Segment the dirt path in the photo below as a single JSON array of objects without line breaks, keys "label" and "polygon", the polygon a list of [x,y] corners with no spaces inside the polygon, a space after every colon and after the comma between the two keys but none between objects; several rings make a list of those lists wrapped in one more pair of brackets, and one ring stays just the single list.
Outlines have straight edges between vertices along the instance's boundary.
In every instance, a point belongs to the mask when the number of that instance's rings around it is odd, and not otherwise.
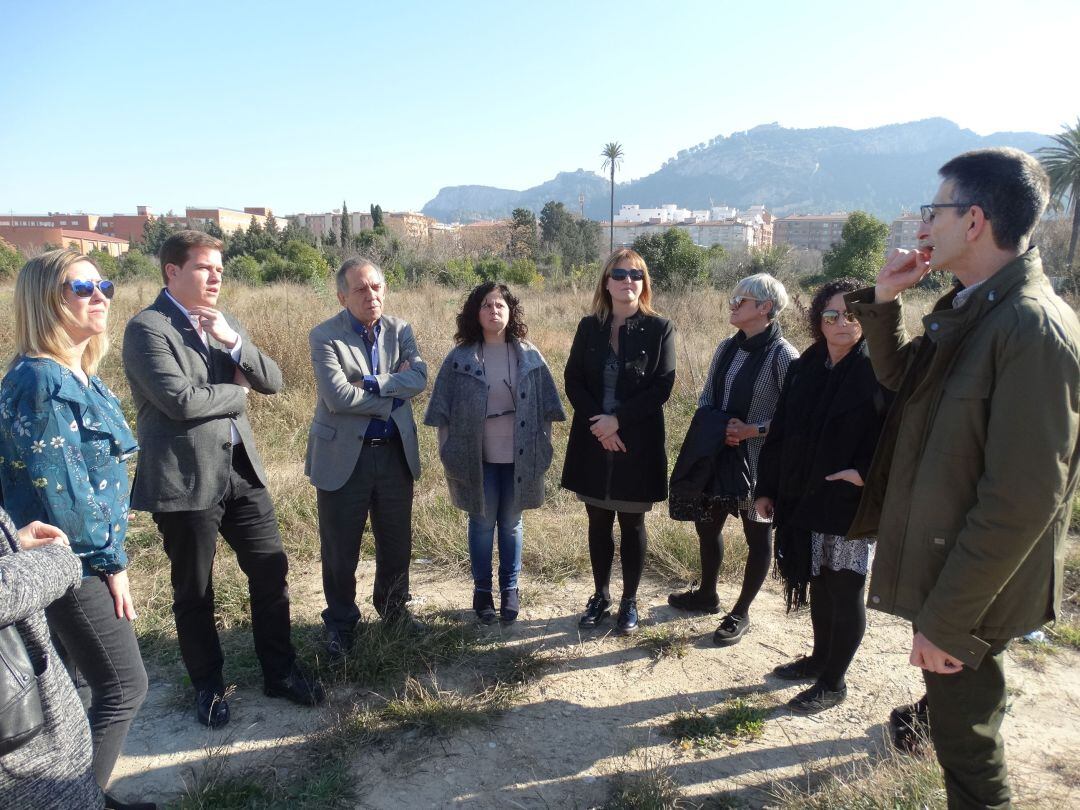
[{"label": "dirt path", "polygon": [[[808,617],[785,617],[778,593],[767,589],[754,605],[752,629],[740,645],[720,650],[710,643],[715,617],[682,618],[665,605],[667,586],[646,580],[639,600],[647,623],[671,622],[692,634],[692,645],[685,657],[655,659],[646,649],[604,632],[580,636],[575,622],[591,587],[582,579],[562,587],[527,590],[521,621],[502,639],[508,645],[538,645],[553,662],[547,673],[530,684],[523,701],[488,725],[443,738],[403,732],[391,741],[358,749],[351,761],[357,777],[357,806],[376,808],[444,807],[461,804],[477,807],[592,807],[605,801],[613,775],[664,763],[688,796],[698,799],[733,790],[748,806],[761,806],[769,800],[763,788],[778,779],[805,779],[840,770],[880,749],[889,708],[921,695],[921,678],[907,663],[908,624],[871,611],[867,636],[848,676],[849,698],[841,707],[811,718],[796,717],[779,707],[769,715],[762,738],[716,752],[678,751],[659,730],[675,711],[710,707],[737,694],[754,694],[780,706],[799,689],[766,675],[772,667],[806,651]],[[153,672],[150,697],[136,721],[116,773],[114,787],[119,795],[167,800],[181,795],[192,768],[204,767],[208,753],[228,771],[271,763],[284,777],[300,762],[294,754],[305,735],[321,727],[335,709],[349,705],[358,694],[350,687],[335,687],[325,709],[303,710],[245,687],[232,699],[233,721],[224,731],[210,732],[195,725],[174,669]],[[1009,675],[1012,701],[1005,725],[1009,762],[1021,806],[1063,807],[1080,802],[1080,657],[1070,650],[1036,656],[1022,648],[1013,652]],[[453,609],[467,606],[471,587],[465,578],[417,565],[413,590],[427,609]],[[317,620],[318,578],[309,572],[292,585],[301,619]],[[734,599],[734,587],[726,586],[721,598]],[[363,568],[363,582],[370,583],[371,567]]]}]

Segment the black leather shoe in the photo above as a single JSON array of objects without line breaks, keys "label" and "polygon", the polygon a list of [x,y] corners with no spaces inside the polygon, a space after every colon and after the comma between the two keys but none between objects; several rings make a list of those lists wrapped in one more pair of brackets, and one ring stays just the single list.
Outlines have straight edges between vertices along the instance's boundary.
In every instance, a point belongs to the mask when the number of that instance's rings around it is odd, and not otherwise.
[{"label": "black leather shoe", "polygon": [[325,698],[325,693],[320,682],[305,672],[295,662],[285,678],[278,680],[266,680],[264,684],[264,693],[271,697],[283,697],[299,705],[314,706],[323,702]]},{"label": "black leather shoe", "polygon": [[789,681],[816,680],[822,673],[823,667],[809,657],[805,656],[800,657],[786,664],[778,666],[772,670],[772,674],[781,679]]},{"label": "black leather shoe", "polygon": [[500,621],[505,624],[512,623],[517,619],[520,608],[520,598],[519,589],[514,588],[501,591],[500,610]]},{"label": "black leather shoe", "polygon": [[328,629],[325,649],[329,663],[339,663],[345,660],[353,645],[354,639],[353,634],[344,632],[337,629]]},{"label": "black leather shoe", "polygon": [[123,802],[105,793],[104,800],[104,806],[105,810],[157,810],[157,804],[152,802]]},{"label": "black leather shoe", "polygon": [[639,618],[636,603],[636,599],[631,599],[621,598],[616,624],[616,633],[620,635],[631,635],[637,631],[639,622]]},{"label": "black leather shoe", "polygon": [[790,710],[799,714],[814,714],[833,707],[844,701],[847,694],[846,686],[841,686],[840,690],[832,690],[819,681],[790,700],[787,705]]},{"label": "black leather shoe", "polygon": [[748,617],[729,613],[723,617],[720,624],[714,633],[713,640],[717,646],[729,646],[738,643],[746,632],[750,625],[750,621]]},{"label": "black leather shoe", "polygon": [[386,614],[381,618],[385,626],[399,628],[409,632],[418,633],[423,633],[428,629],[423,623],[419,621],[406,609],[402,608]]},{"label": "black leather shoe", "polygon": [[201,689],[196,691],[196,714],[198,722],[210,728],[220,728],[229,722],[230,714],[228,703],[218,691],[211,689]]},{"label": "black leather shoe", "polygon": [[895,708],[890,713],[889,723],[894,746],[905,753],[914,754],[924,750],[929,740],[929,716],[926,696],[915,703]]},{"label": "black leather shoe", "polygon": [[489,625],[495,622],[497,618],[494,605],[493,596],[490,590],[486,591],[474,590],[473,599],[473,607],[478,623],[485,625]]},{"label": "black leather shoe", "polygon": [[595,628],[609,615],[611,602],[601,594],[595,593],[588,601],[584,612],[579,621],[579,627],[585,629]]},{"label": "black leather shoe", "polygon": [[717,593],[706,594],[700,590],[691,589],[685,592],[668,594],[668,604],[677,609],[687,611],[714,614],[719,613],[719,602]]}]

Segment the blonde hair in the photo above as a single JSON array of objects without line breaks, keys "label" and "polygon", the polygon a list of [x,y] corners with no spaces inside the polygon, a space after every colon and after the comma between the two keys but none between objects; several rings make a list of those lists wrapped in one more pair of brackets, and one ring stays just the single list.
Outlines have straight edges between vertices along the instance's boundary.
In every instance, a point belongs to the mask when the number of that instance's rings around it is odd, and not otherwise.
[{"label": "blonde hair", "polygon": [[[48,357],[62,364],[69,363],[74,345],[64,326],[71,322],[71,316],[63,297],[65,275],[72,265],[84,261],[98,267],[90,258],[73,249],[52,250],[28,261],[20,270],[15,285],[13,301],[14,308],[16,356],[8,367],[13,366],[21,355]],[[90,338],[80,359],[81,368],[89,376],[95,373],[108,348],[108,338],[104,333]]]},{"label": "blonde hair", "polygon": [[644,274],[641,294],[638,300],[638,308],[641,313],[647,315],[655,315],[656,311],[651,306],[651,282],[647,266],[643,258],[634,250],[627,248],[621,248],[614,251],[609,257],[604,266],[595,291],[592,303],[592,312],[595,317],[602,322],[606,321],[612,310],[612,300],[606,285],[612,270],[621,262],[626,261],[631,268],[641,270]]}]

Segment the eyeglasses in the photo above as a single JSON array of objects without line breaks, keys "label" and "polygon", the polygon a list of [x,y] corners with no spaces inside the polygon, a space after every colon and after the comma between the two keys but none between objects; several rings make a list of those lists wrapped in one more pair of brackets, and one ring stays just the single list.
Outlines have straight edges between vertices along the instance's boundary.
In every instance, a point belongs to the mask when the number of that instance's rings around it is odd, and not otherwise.
[{"label": "eyeglasses", "polygon": [[832,325],[836,323],[841,316],[846,324],[853,324],[858,321],[854,313],[848,310],[840,311],[832,309],[822,311],[821,316],[822,321],[826,324]]},{"label": "eyeglasses", "polygon": [[920,206],[920,211],[922,222],[928,224],[932,222],[935,216],[935,209],[942,208],[953,208],[964,209],[973,206],[978,206],[983,209],[984,217],[988,220],[990,217],[985,208],[981,203],[975,202],[967,202],[965,203],[933,203]]},{"label": "eyeglasses", "polygon": [[86,299],[92,297],[95,287],[99,290],[105,298],[112,299],[115,294],[115,286],[113,282],[109,280],[83,280],[77,279],[64,282],[64,286],[70,288],[76,297]]},{"label": "eyeglasses", "polygon": [[761,303],[760,299],[754,299],[748,296],[742,295],[737,295],[729,298],[729,306],[732,311],[738,310],[744,301],[751,301],[755,303]]},{"label": "eyeglasses", "polygon": [[643,281],[645,275],[643,271],[638,269],[629,269],[617,268],[610,271],[610,278],[617,281],[621,281],[629,279],[636,282]]}]

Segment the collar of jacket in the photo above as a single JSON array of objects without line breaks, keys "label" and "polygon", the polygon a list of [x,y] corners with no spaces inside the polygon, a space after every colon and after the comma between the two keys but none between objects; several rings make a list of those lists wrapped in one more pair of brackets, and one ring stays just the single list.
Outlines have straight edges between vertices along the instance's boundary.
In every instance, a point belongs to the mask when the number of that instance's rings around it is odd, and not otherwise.
[{"label": "collar of jacket", "polygon": [[1044,275],[1038,247],[1033,247],[1008,263],[992,276],[984,281],[967,302],[957,310],[951,306],[960,288],[954,289],[937,301],[932,311],[922,319],[926,336],[934,342],[939,343],[963,335],[1010,295],[1015,289]]},{"label": "collar of jacket", "polygon": [[[642,328],[648,316],[639,309],[635,313],[627,318],[623,323],[623,327],[628,332]],[[614,312],[609,312],[608,316],[603,322],[603,326],[609,331],[614,318]]]},{"label": "collar of jacket", "polygon": [[[190,346],[205,356],[208,354],[208,348],[199,336],[191,320],[178,306],[166,292],[166,288],[163,288],[151,308],[165,317],[177,332],[189,342]],[[218,346],[217,341],[207,335],[211,347]]]},{"label": "collar of jacket", "polygon": [[[483,369],[479,354],[479,343],[475,343],[454,347],[447,357],[453,371],[459,374],[481,380],[485,379]],[[543,360],[538,350],[526,341],[515,340],[508,341],[517,356],[518,367],[517,372],[518,379],[523,379],[528,372],[543,365]]]}]

